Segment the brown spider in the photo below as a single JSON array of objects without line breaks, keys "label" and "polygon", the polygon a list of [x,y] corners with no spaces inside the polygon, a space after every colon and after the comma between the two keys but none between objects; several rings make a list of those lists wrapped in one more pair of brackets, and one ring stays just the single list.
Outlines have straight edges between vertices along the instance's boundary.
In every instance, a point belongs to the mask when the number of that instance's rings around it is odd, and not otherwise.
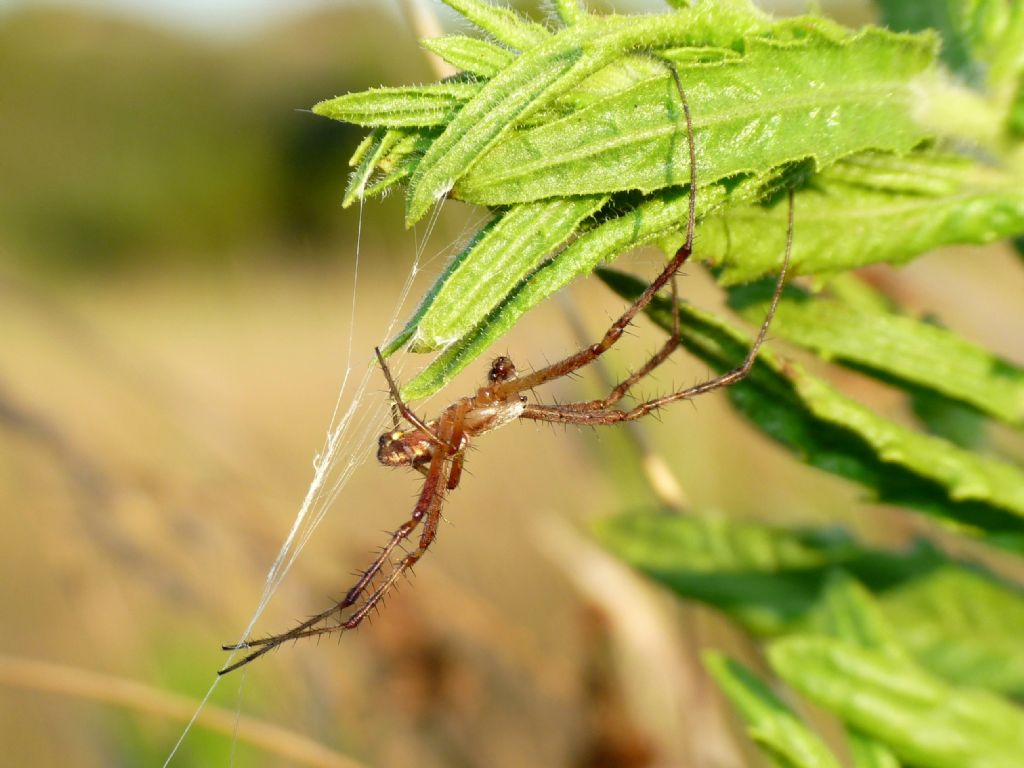
[{"label": "brown spider", "polygon": [[[690,159],[689,208],[685,243],[648,287],[605,333],[602,340],[542,369],[518,377],[512,360],[504,356],[494,359],[489,370],[488,383],[471,396],[457,400],[432,421],[423,422],[400,397],[399,390],[379,350],[374,350],[393,399],[394,430],[379,437],[378,460],[388,466],[411,466],[426,477],[411,517],[394,532],[378,555],[340,602],[285,632],[222,647],[226,650],[256,649],[218,672],[222,675],[247,664],[285,642],[354,629],[374,609],[395,583],[419,561],[436,537],[446,492],[458,487],[466,449],[474,438],[519,419],[587,425],[603,425],[638,419],[671,402],[687,399],[740,381],[748,374],[764,341],[785,283],[793,241],[793,209],[791,192],[786,250],[783,265],[764,321],[744,361],[738,367],[702,383],[639,404],[625,411],[614,406],[634,385],[661,364],[680,344],[678,311],[674,313],[674,327],[671,336],[647,362],[614,387],[604,399],[557,405],[531,404],[523,392],[572,373],[597,359],[618,341],[639,312],[645,309],[658,291],[670,283],[673,303],[677,302],[675,275],[692,251],[695,223],[696,187],[696,161],[691,114],[678,73],[670,67],[684,110]],[[395,562],[391,556],[422,523],[423,528],[416,548]],[[399,429],[399,414],[412,426],[408,429]],[[355,608],[346,618],[344,611]]]}]

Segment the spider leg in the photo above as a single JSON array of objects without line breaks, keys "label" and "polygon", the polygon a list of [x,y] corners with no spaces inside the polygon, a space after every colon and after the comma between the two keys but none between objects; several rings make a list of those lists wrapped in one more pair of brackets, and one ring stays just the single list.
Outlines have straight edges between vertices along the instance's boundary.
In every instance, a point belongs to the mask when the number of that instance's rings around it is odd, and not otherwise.
[{"label": "spider leg", "polygon": [[672,402],[688,399],[739,382],[748,375],[765,340],[783,291],[792,253],[794,221],[793,193],[790,189],[786,248],[782,268],[774,290],[768,310],[755,339],[741,364],[727,372],[695,386],[644,402],[629,410],[612,409],[605,407],[620,398],[628,386],[620,392],[624,385],[630,385],[654,368],[678,343],[678,324],[674,323],[673,338],[640,369],[617,387],[608,398],[580,403],[550,406],[528,404],[520,418],[563,423],[590,424],[609,424],[638,419]]},{"label": "spider leg", "polygon": [[636,316],[646,308],[658,291],[675,278],[676,273],[692,252],[696,217],[696,154],[691,113],[684,88],[675,65],[667,61],[663,61],[671,73],[683,107],[690,160],[689,202],[685,242],[650,285],[606,332],[600,341],[555,363],[523,376],[495,385],[495,391],[500,396],[507,396],[530,389],[547,381],[567,375],[592,362],[614,345],[620,338]]},{"label": "spider leg", "polygon": [[460,480],[464,463],[464,452],[460,451],[452,457],[452,463],[447,486],[448,490],[452,490],[457,487]]},{"label": "spider leg", "polygon": [[[356,626],[368,612],[367,605],[376,604],[387,590],[380,588],[395,582],[395,571],[389,574],[381,586],[374,590],[363,605],[344,622],[327,626],[319,626],[323,621],[356,605],[371,583],[389,562],[394,549],[404,542],[423,520],[427,520],[424,533],[431,532],[424,547],[422,535],[419,548],[413,553],[417,561],[435,536],[443,495],[448,483],[448,470],[450,458],[446,443],[442,443],[434,454],[421,492],[410,518],[398,528],[376,558],[349,590],[344,599],[330,608],[306,620],[284,633],[224,646],[223,650],[229,651],[256,648],[253,652],[220,670],[218,675],[224,675],[249,663],[286,642],[302,638],[346,631]],[[411,556],[404,557],[395,570],[406,571],[412,564],[402,566]],[[442,432],[446,431],[445,426],[442,422]]]},{"label": "spider leg", "polygon": [[412,425],[423,432],[432,442],[439,446],[450,448],[453,447],[443,442],[435,433],[434,430],[418,417],[408,406],[401,397],[399,389],[378,347],[374,347],[374,351],[389,388],[392,404],[392,416],[397,430],[398,424],[396,410]]},{"label": "spider leg", "polygon": [[469,402],[463,402],[462,406],[455,414],[451,440],[452,445],[459,449],[453,454],[447,484],[447,489],[452,490],[456,488],[460,480],[464,463],[465,450],[461,447],[465,436],[464,417],[470,406]]}]

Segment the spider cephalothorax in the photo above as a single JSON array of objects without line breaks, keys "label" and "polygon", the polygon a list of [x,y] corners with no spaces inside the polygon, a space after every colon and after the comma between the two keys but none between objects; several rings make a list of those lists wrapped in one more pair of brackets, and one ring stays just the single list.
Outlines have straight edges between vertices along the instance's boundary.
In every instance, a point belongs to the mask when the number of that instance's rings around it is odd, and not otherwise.
[{"label": "spider cephalothorax", "polygon": [[[461,399],[446,409],[438,419],[404,430],[396,428],[379,436],[377,456],[379,462],[387,466],[409,466],[419,469],[430,462],[439,446],[453,453],[462,453],[471,437],[495,429],[518,419],[526,406],[526,397],[515,392],[501,395],[495,386],[483,386],[472,396]],[[515,376],[516,369],[510,358],[501,355],[492,362],[487,378],[492,385],[508,381]],[[452,422],[457,420],[460,424],[457,443],[440,440],[442,422]],[[418,424],[418,418],[411,423]]]},{"label": "spider cephalothorax", "polygon": [[[669,339],[647,362],[617,384],[604,399],[551,405],[529,402],[524,393],[553,380],[570,375],[599,358],[621,338],[627,328],[663,288],[670,285],[676,301],[675,275],[692,252],[696,205],[696,155],[690,111],[677,71],[671,70],[682,103],[691,167],[686,241],[651,284],[608,329],[601,340],[557,362],[520,376],[510,358],[503,356],[493,359],[487,377],[488,383],[471,396],[458,399],[431,422],[422,421],[401,398],[399,390],[380,352],[375,351],[394,403],[394,429],[380,436],[377,457],[387,466],[412,466],[424,475],[423,486],[411,516],[396,531],[341,601],[283,633],[223,647],[227,650],[252,649],[248,656],[221,669],[221,675],[244,665],[288,641],[355,629],[403,575],[410,571],[436,538],[445,494],[459,485],[466,449],[473,438],[519,419],[592,425],[604,425],[638,419],[670,403],[691,398],[737,382],[747,375],[764,340],[783,289],[792,246],[794,220],[791,195],[786,253],[776,288],[761,328],[742,364],[708,381],[624,408],[617,406],[630,389],[664,362],[681,345],[678,318]],[[405,548],[416,528],[421,528],[417,545],[410,550]],[[411,426],[400,429],[399,415]]]}]

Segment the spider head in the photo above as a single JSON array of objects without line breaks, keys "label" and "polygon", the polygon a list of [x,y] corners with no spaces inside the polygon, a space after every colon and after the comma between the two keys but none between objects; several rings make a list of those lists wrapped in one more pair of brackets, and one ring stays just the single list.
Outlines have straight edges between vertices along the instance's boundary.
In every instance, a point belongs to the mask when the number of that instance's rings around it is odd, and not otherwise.
[{"label": "spider head", "polygon": [[499,356],[492,361],[488,376],[489,381],[493,383],[497,383],[506,381],[515,377],[516,373],[516,368],[512,360],[506,356]]}]

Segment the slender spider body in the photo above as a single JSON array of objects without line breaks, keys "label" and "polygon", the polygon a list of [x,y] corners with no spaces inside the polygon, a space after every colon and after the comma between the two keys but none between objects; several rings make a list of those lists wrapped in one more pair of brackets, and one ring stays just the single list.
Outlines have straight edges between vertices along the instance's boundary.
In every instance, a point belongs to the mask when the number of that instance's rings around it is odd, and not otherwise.
[{"label": "slender spider body", "polygon": [[[395,530],[378,555],[339,602],[285,632],[223,647],[227,650],[250,649],[248,655],[220,670],[221,675],[243,666],[288,641],[343,632],[357,627],[403,575],[410,571],[434,541],[439,526],[445,494],[459,485],[466,448],[475,437],[521,419],[583,425],[602,425],[635,420],[673,402],[688,399],[740,381],[749,372],[764,341],[785,283],[793,239],[793,210],[791,193],[785,258],[766,317],[744,361],[735,368],[705,382],[622,409],[617,405],[633,386],[664,362],[681,345],[678,312],[674,313],[674,328],[669,338],[649,360],[616,385],[604,399],[555,405],[530,403],[524,393],[553,380],[569,375],[593,362],[613,346],[659,291],[668,286],[675,304],[677,294],[674,276],[692,252],[695,223],[696,191],[696,161],[691,114],[677,70],[669,65],[683,108],[691,171],[686,241],[647,288],[607,330],[601,340],[553,364],[520,376],[509,357],[497,357],[490,366],[488,383],[471,396],[457,400],[432,421],[424,422],[402,400],[398,388],[379,350],[376,354],[393,400],[394,429],[379,437],[377,460],[388,466],[409,466],[424,474],[423,486],[409,519]],[[420,532],[414,548],[404,549],[416,530]],[[411,426],[401,430],[399,416]]]},{"label": "slender spider body", "polygon": [[[377,459],[386,466],[411,466],[420,470],[432,460],[438,447],[443,447],[457,455],[463,452],[471,438],[510,423],[521,417],[527,406],[525,397],[514,392],[506,393],[500,392],[495,385],[515,377],[516,368],[510,358],[503,356],[493,360],[488,376],[489,385],[480,388],[473,396],[461,399],[447,408],[439,418],[420,427],[404,430],[397,429],[379,436]],[[442,444],[437,435],[446,430],[446,423],[460,422],[461,440],[459,444]],[[449,478],[449,489],[456,487]]]}]

